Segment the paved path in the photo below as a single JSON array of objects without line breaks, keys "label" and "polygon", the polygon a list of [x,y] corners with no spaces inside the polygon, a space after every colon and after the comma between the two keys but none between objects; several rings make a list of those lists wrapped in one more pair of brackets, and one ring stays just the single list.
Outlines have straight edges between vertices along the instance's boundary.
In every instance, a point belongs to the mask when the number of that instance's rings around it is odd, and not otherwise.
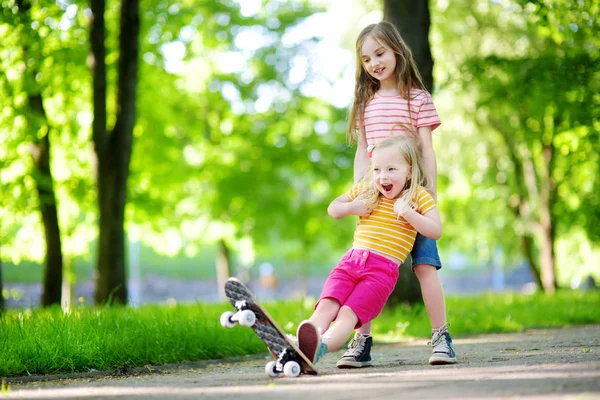
[{"label": "paved path", "polygon": [[11,391],[3,398],[34,399],[195,399],[199,398],[224,399],[300,399],[305,400],[332,399],[426,399],[520,398],[535,399],[600,399],[600,325],[548,330],[533,330],[516,334],[484,335],[455,340],[455,346],[461,362],[457,365],[432,367],[426,364],[429,348],[424,341],[388,345],[376,344],[373,349],[375,367],[361,370],[337,370],[334,365],[340,353],[327,355],[319,364],[320,376],[303,376],[299,378],[269,378],[264,375],[265,358],[253,358],[240,362],[210,362],[199,366],[174,368],[152,374],[124,377],[73,379],[12,385]]}]

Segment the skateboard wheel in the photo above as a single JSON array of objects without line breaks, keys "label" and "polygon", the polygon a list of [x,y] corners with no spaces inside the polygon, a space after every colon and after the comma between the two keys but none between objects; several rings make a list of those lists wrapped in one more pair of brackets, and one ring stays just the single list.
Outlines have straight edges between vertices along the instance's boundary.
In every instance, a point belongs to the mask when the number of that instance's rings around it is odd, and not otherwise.
[{"label": "skateboard wheel", "polygon": [[222,314],[220,318],[220,322],[223,327],[227,328],[231,328],[235,327],[236,323],[232,318],[235,314],[233,312],[227,311]]},{"label": "skateboard wheel", "polygon": [[278,373],[276,370],[276,361],[271,361],[267,363],[265,367],[265,374],[271,377],[275,377],[279,374]]},{"label": "skateboard wheel", "polygon": [[240,325],[244,326],[249,327],[253,326],[256,320],[256,316],[253,311],[249,310],[244,310],[239,313],[238,318]]},{"label": "skateboard wheel", "polygon": [[288,361],[284,366],[284,375],[288,377],[296,377],[300,375],[301,369],[300,365],[297,362],[293,361]]}]

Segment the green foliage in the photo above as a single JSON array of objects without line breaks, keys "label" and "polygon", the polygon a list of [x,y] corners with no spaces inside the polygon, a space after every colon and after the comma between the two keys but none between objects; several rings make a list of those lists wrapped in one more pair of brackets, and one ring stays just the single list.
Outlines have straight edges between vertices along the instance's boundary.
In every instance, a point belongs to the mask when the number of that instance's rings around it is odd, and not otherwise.
[{"label": "green foliage", "polygon": [[[596,58],[584,53],[569,57],[557,58],[552,55],[521,59],[504,59],[492,56],[470,62],[468,71],[479,80],[478,117],[480,121],[500,132],[505,138],[506,145],[518,148],[519,156],[533,159],[536,169],[544,168],[542,161],[544,156],[542,144],[547,144],[552,148],[554,160],[551,173],[558,195],[556,207],[553,211],[558,227],[557,234],[564,234],[580,227],[586,227],[591,239],[598,239],[596,225],[600,222],[595,205],[600,200],[597,194],[600,141],[600,130],[593,127],[600,116],[600,102],[596,94],[600,88],[600,70],[596,65]],[[496,167],[489,168],[486,182],[507,187],[511,196],[518,192],[515,188],[515,180],[524,178],[515,174],[515,169],[504,148],[489,148],[492,158],[498,160]],[[498,174],[502,174],[504,180],[498,183]],[[506,179],[509,175],[514,179]]]},{"label": "green foliage", "polygon": [[569,253],[563,251],[567,246],[555,244],[563,284],[574,275],[596,274],[592,268],[579,268],[586,258],[580,256],[590,241],[598,244],[598,183],[600,134],[598,89],[600,73],[598,55],[600,25],[595,18],[600,2],[532,1],[493,2],[473,0],[464,0],[438,12],[433,34],[437,55],[436,78],[441,84],[438,98],[453,120],[452,132],[442,138],[439,152],[441,205],[444,216],[451,216],[452,224],[445,224],[445,239],[441,243],[483,260],[490,259],[495,248],[501,248],[506,261],[516,261],[523,256],[519,236],[526,233],[536,235],[543,211],[541,190],[548,190],[551,217],[557,239],[571,242]]},{"label": "green foliage", "polygon": [[30,108],[27,100],[30,95],[41,94],[48,122],[49,133],[52,151],[51,158],[59,206],[59,219],[63,228],[63,244],[69,255],[83,253],[81,242],[89,241],[89,225],[81,224],[94,218],[94,201],[91,168],[86,154],[88,149],[85,123],[90,117],[88,101],[89,89],[86,77],[86,49],[87,31],[80,24],[85,23],[83,1],[44,7],[40,2],[23,2],[32,6],[20,10],[14,1],[2,2],[0,25],[3,39],[0,45],[0,100],[3,112],[0,116],[0,133],[3,139],[0,148],[2,163],[0,177],[5,194],[0,211],[4,258],[18,263],[21,258],[40,261],[44,256],[44,248],[37,208],[40,200],[35,197],[33,166],[30,145],[40,133],[38,117]]},{"label": "green foliage", "polygon": [[[225,34],[216,54],[209,49],[204,36],[190,40],[189,66],[203,65],[212,71],[194,97],[192,106],[179,118],[168,115],[169,122],[144,124],[142,115],[140,123],[160,131],[145,133],[138,141],[136,155],[151,156],[157,152],[139,150],[148,146],[159,147],[172,162],[164,163],[163,173],[168,176],[169,190],[157,191],[155,187],[147,185],[151,193],[160,193],[163,206],[159,220],[163,228],[174,227],[187,241],[252,238],[257,248],[267,249],[274,241],[289,240],[297,241],[304,252],[314,244],[317,232],[329,221],[319,217],[333,196],[350,177],[351,153],[344,147],[342,126],[343,112],[319,101],[302,96],[297,85],[289,80],[293,57],[302,57],[303,44],[288,46],[283,44],[283,36],[289,28],[314,11],[306,7],[273,3],[271,12],[241,19],[231,9],[223,20],[221,29],[243,35],[258,31],[267,38],[264,44],[252,49],[229,42]],[[233,72],[220,71],[219,65],[228,62],[221,53],[225,50],[241,59],[242,67]],[[156,171],[140,167],[138,176],[157,181]],[[138,220],[142,224],[153,219],[141,209],[144,217]],[[178,145],[167,152],[165,138]],[[336,162],[346,167],[346,174],[341,177]],[[179,108],[181,96],[166,96],[176,100]],[[143,165],[156,164],[156,160],[144,160]],[[324,126],[320,133],[316,132],[315,123]],[[178,79],[180,87],[191,80]],[[182,174],[174,177],[174,170]]]},{"label": "green foliage", "polygon": [[[351,176],[352,152],[343,145],[344,111],[301,94],[299,82],[290,78],[295,64],[307,58],[313,38],[295,43],[285,39],[299,22],[318,11],[308,1],[268,2],[254,15],[242,15],[239,2],[176,2],[154,1],[142,15],[141,49],[136,128],[128,191],[127,228],[131,238],[153,246],[157,252],[171,257],[183,251],[189,258],[197,255],[202,244],[225,238],[236,247],[240,238],[253,239],[258,250],[286,240],[296,244],[288,246],[291,259],[317,250],[317,232],[332,234],[334,246],[348,245],[350,235],[338,235],[339,224],[322,217],[328,201],[344,189]],[[18,103],[26,84],[41,92],[51,120],[52,164],[58,194],[59,216],[66,256],[73,259],[90,252],[90,245],[97,235],[94,163],[90,150],[91,99],[87,64],[89,19],[85,15],[85,3],[77,2],[44,6],[32,4],[30,42],[39,54],[30,60],[39,60],[40,79],[26,82],[15,72],[28,61],[25,53],[11,51],[22,42],[25,23],[16,15],[13,1],[2,4],[3,55],[2,76],[3,101],[7,101],[0,128],[10,137],[1,143],[4,190],[8,195],[2,205],[4,248],[3,257],[17,264],[23,259],[40,262],[45,255],[35,197],[28,195],[32,190],[31,163],[27,156],[28,130],[15,131],[6,128],[24,120]],[[108,106],[114,104],[118,50],[118,3],[107,7]],[[349,231],[352,223],[341,223]]]},{"label": "green foliage", "polygon": [[[265,1],[255,14],[245,13],[237,1],[150,0],[142,10],[137,117],[126,213],[128,237],[151,247],[163,257],[203,258],[202,248],[224,238],[244,266],[263,259],[283,260],[275,266],[299,265],[301,272],[336,260],[331,256],[350,244],[354,219],[335,221],[325,215],[327,203],[346,189],[352,177],[353,150],[344,145],[346,111],[304,94],[303,87],[320,67],[309,62],[317,38],[296,39],[299,22],[321,10],[308,1]],[[599,118],[598,75],[599,1],[461,0],[432,4],[432,41],[436,77],[435,100],[444,122],[435,143],[439,166],[440,205],[445,224],[440,246],[446,255],[460,251],[476,266],[491,259],[496,248],[502,248],[505,263],[519,262],[522,255],[518,234],[532,229],[540,210],[534,198],[529,202],[530,220],[517,216],[517,185],[524,183],[510,152],[530,158],[537,171],[544,170],[543,144],[550,144],[555,155],[551,176],[557,195],[552,211],[560,244],[557,249],[564,282],[574,274],[598,272],[574,267],[599,257],[590,242],[599,243],[600,204],[598,174]],[[25,103],[26,93],[40,91],[49,118],[52,158],[64,252],[69,260],[89,259],[97,236],[94,162],[90,145],[91,103],[87,2],[76,0],[55,3],[31,2],[30,24],[23,20],[13,0],[2,2],[0,13],[0,173],[2,203],[0,209],[3,260],[16,264],[23,260],[42,262],[44,250],[29,147],[36,134]],[[114,105],[118,56],[119,3],[107,4],[108,106]],[[213,275],[211,263],[206,263],[196,277]],[[353,47],[357,26],[349,30],[348,47]],[[368,2],[369,11],[375,10],[375,2]],[[35,76],[23,72],[38,70]]]}]

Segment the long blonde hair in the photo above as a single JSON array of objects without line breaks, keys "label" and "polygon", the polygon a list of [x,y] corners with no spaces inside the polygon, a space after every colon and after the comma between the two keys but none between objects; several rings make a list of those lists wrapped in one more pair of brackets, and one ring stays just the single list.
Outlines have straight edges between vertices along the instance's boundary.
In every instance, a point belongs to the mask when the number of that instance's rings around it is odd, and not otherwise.
[{"label": "long blonde hair", "polygon": [[[404,206],[416,209],[418,204],[415,201],[419,186],[431,193],[433,188],[432,180],[425,168],[418,141],[415,135],[408,131],[409,134],[403,134],[391,136],[376,143],[373,149],[373,153],[380,149],[388,148],[392,148],[397,154],[398,159],[405,161],[410,167],[410,173],[406,180],[405,187],[396,201],[396,205],[400,206],[400,210]],[[374,183],[374,175],[373,166],[371,160],[367,174],[361,180],[368,183],[367,187],[363,193],[364,195],[363,202],[369,209],[373,209],[378,203],[382,195]],[[398,212],[398,207],[395,207],[395,211]]]},{"label": "long blonde hair", "polygon": [[396,58],[395,74],[398,93],[407,100],[410,114],[410,98],[412,89],[426,90],[411,51],[403,40],[395,26],[387,21],[383,21],[376,24],[369,25],[361,31],[356,41],[356,77],[354,95],[354,101],[349,113],[347,133],[348,142],[352,144],[358,141],[359,137],[365,139],[364,118],[364,110],[367,102],[371,100],[380,87],[380,82],[367,72],[362,61],[361,53],[363,44],[367,37],[371,37],[392,50]]}]

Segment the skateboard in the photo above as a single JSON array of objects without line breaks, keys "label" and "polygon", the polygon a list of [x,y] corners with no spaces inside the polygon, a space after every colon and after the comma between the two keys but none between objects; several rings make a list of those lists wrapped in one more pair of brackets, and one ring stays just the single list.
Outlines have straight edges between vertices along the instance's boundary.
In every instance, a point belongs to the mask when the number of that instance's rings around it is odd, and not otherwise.
[{"label": "skateboard", "polygon": [[298,377],[301,373],[314,375],[318,372],[312,362],[305,356],[292,339],[287,336],[263,308],[259,304],[252,292],[240,281],[232,276],[225,284],[225,293],[230,302],[238,312],[225,312],[221,315],[220,322],[223,327],[232,328],[238,323],[243,326],[251,327],[258,337],[264,342],[275,361],[271,361],[265,365],[265,373],[272,378],[282,374],[289,377]]}]

